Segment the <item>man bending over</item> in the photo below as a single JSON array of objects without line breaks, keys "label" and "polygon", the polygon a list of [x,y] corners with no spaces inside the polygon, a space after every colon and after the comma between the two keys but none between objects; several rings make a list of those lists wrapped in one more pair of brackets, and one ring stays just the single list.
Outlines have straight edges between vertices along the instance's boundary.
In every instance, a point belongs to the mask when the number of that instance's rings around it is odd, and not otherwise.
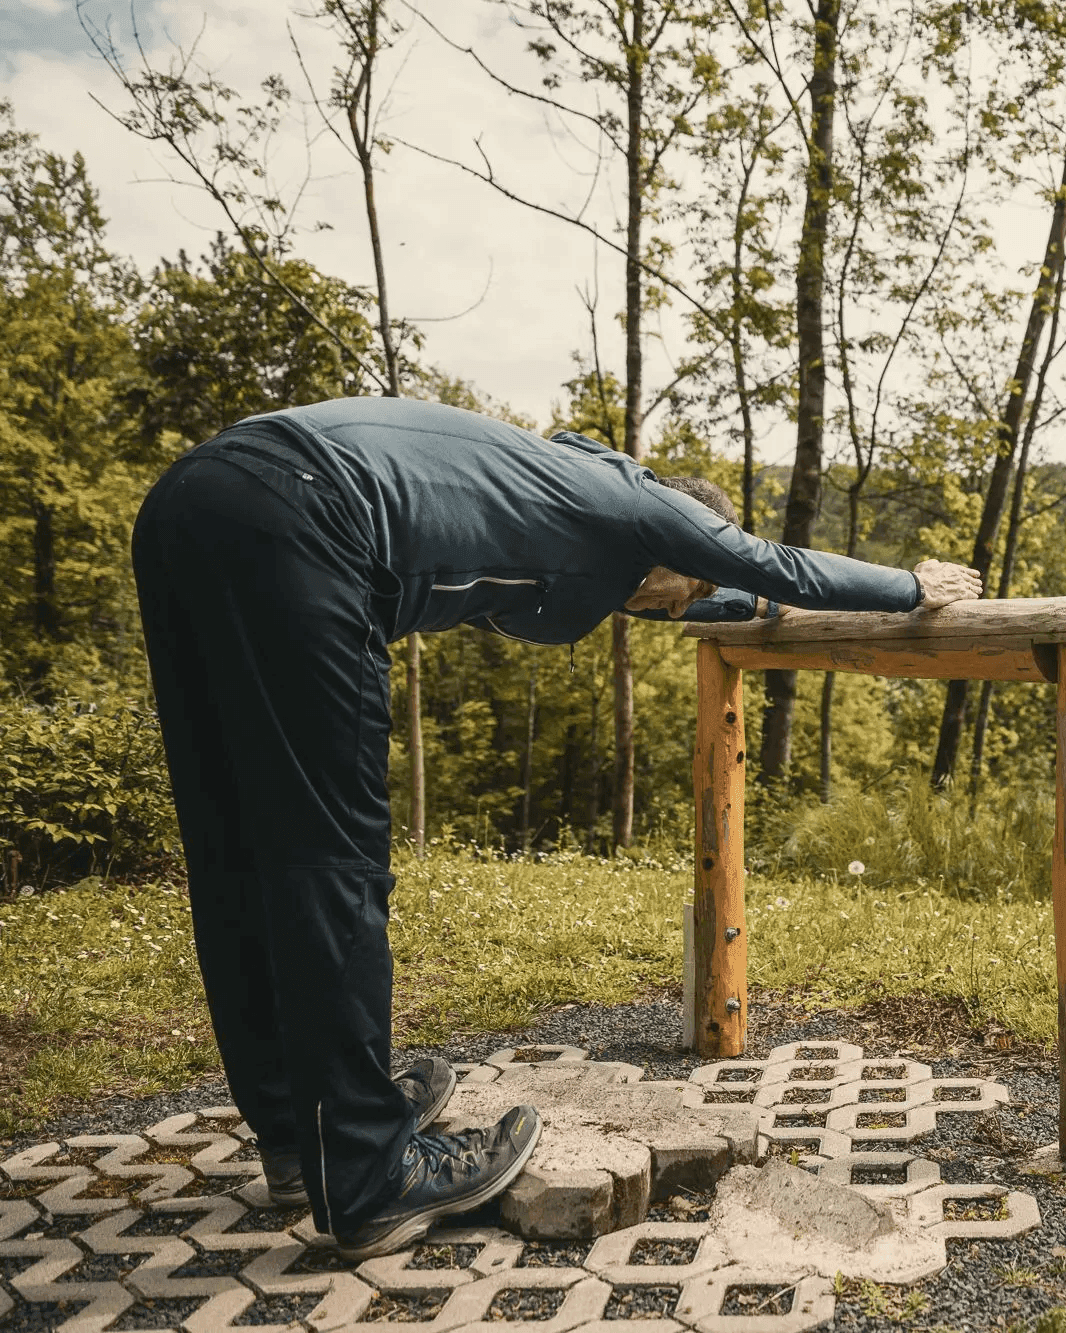
[{"label": "man bending over", "polygon": [[536,1109],[519,1105],[494,1126],[451,1135],[426,1132],[451,1095],[456,1076],[442,1059],[426,1060],[391,1079],[392,960],[387,940],[390,828],[386,775],[390,725],[388,644],[414,631],[440,631],[461,624],[534,644],[573,644],[616,610],[658,618],[746,618],[780,603],[813,609],[904,612],[982,593],[976,573],[932,560],[909,572],[760,540],[742,532],[723,493],[696,479],[658,479],[651,470],[578,434],[546,439],[499,421],[429,402],[370,398],[337,400],[246,419],[181,457],[151,489],[135,523],[132,552],[146,643],[186,860],[197,953],[216,1037],[235,1103],[256,1135],[275,1204],[310,1204],[315,1224],[353,1261],[396,1250],[425,1231],[437,1216],[473,1209],[505,1189],[529,1159],[541,1131]]}]

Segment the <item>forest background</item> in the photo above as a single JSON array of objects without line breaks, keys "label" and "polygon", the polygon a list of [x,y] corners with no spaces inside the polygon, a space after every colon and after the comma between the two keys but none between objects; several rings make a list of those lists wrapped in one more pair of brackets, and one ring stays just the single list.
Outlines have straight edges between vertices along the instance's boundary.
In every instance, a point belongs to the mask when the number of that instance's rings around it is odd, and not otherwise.
[{"label": "forest background", "polygon": [[[731,0],[532,0],[504,5],[523,43],[528,75],[520,86],[493,69],[491,50],[469,50],[470,77],[483,80],[486,125],[512,98],[534,100],[573,143],[590,196],[600,179],[616,183],[617,223],[521,191],[484,151],[454,165],[522,208],[552,212],[561,238],[594,235],[598,265],[620,270],[625,309],[603,309],[594,269],[567,330],[575,360],[542,433],[574,428],[639,457],[659,474],[702,474],[725,486],[753,533],[908,567],[927,555],[978,564],[993,596],[1066,595],[1060,310],[1066,201],[1065,19],[1037,0],[916,3]],[[68,884],[88,874],[147,874],[181,859],[127,557],[131,527],[145,492],[173,459],[243,415],[339,395],[393,393],[436,399],[537,427],[463,377],[425,362],[419,324],[388,307],[387,269],[400,263],[375,215],[375,171],[390,153],[420,151],[383,129],[377,86],[406,33],[418,24],[449,40],[434,12],[374,0],[323,0],[301,20],[334,35],[334,70],[296,90],[267,68],[257,89],[233,90],[190,49],[175,48],[168,63],[118,44],[82,10],[85,33],[115,75],[111,111],[217,208],[218,236],[200,259],[176,252],[146,271],[112,249],[84,159],[62,157],[19,127],[15,107],[4,103],[0,125],[0,835],[6,886]],[[513,851],[621,852],[652,837],[685,847],[691,836],[691,750],[695,709],[693,646],[675,627],[614,619],[569,650],[522,646],[465,629],[395,645],[392,787],[396,832]],[[844,873],[849,861],[899,868],[905,830],[940,816],[957,851],[940,868],[959,885],[981,887],[981,860],[958,849],[997,844],[996,871],[1043,856],[1054,760],[1052,689],[1004,685],[978,695],[954,684],[771,674],[746,680],[749,751],[761,751],[748,834],[752,861]],[[287,118],[298,114],[352,151],[353,229],[370,230],[374,282],[322,272],[300,250],[316,219],[304,196],[317,138],[308,135],[308,173],[277,182],[270,149]],[[996,218],[1023,191],[1044,211],[1044,263],[1022,266]],[[671,363],[661,357],[666,319],[675,331]]]}]

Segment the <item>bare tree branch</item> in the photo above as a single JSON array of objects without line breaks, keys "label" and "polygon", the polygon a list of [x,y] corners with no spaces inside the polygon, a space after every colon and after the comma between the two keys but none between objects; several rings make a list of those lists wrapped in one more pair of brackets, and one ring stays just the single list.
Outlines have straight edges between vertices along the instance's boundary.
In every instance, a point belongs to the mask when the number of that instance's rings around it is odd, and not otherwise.
[{"label": "bare tree branch", "polygon": [[518,87],[502,77],[484,62],[473,47],[461,45],[449,37],[417,7],[408,0],[399,1],[427,25],[444,43],[457,52],[467,56],[494,82],[511,94],[537,102],[559,112],[590,123],[611,140],[615,148],[622,152],[624,146],[610,135],[601,118],[567,105],[554,98]]},{"label": "bare tree branch", "polygon": [[[580,228],[617,253],[626,256],[626,248],[605,236],[593,225],[566,213],[527,199],[510,190],[496,179],[492,166],[480,144],[480,138],[474,143],[487,169],[482,172],[458,160],[434,152],[393,135],[394,142],[432,160],[454,167],[492,187],[505,197],[528,208]],[[711,319],[712,311],[693,296],[680,284],[654,266],[638,260],[641,270],[677,293],[695,309]]]},{"label": "bare tree branch", "polygon": [[[77,13],[81,26],[102,59],[134,101],[135,114],[122,117],[91,93],[92,100],[111,118],[146,141],[164,142],[192,174],[196,182],[216,201],[243,247],[264,276],[313,322],[332,342],[382,390],[386,382],[362,354],[337,333],[273,267],[255,233],[237,214],[233,205],[246,199],[246,191],[229,189],[219,182],[220,161],[212,172],[204,166],[189,140],[198,123],[193,115],[167,115],[166,96],[175,97],[187,83],[199,36],[187,55],[178,47],[179,63],[164,76],[151,69],[134,19],[134,36],[144,77],[139,83],[127,72],[108,29],[101,31],[84,13],[85,0],[77,0]],[[195,102],[201,123],[218,123],[219,113]],[[231,160],[238,152],[242,159],[251,140],[251,129],[240,147],[220,156],[222,160]],[[209,95],[214,96],[219,86],[209,79],[206,86]]]}]

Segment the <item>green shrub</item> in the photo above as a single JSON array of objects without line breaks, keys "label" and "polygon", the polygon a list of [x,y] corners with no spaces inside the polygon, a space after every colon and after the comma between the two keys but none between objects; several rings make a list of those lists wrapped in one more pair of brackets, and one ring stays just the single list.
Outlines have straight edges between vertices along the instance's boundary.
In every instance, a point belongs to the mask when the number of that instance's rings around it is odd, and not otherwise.
[{"label": "green shrub", "polygon": [[65,698],[48,706],[9,699],[0,704],[0,855],[8,878],[12,849],[19,855],[18,882],[40,888],[77,881],[89,875],[140,875],[171,866],[181,850],[158,722],[153,711],[113,699],[97,706]]},{"label": "green shrub", "polygon": [[[964,896],[1046,897],[1049,893],[1055,813],[1054,792],[1050,787],[994,787],[986,783],[976,813],[971,817],[967,792],[955,789],[933,794],[925,771],[913,769],[891,788],[862,791],[844,790],[827,805],[806,804],[794,808],[792,827],[780,846],[777,865],[844,879],[851,878],[850,865],[859,862],[861,881],[877,888],[904,884],[933,885]],[[778,812],[778,829],[784,832],[782,812]]]}]

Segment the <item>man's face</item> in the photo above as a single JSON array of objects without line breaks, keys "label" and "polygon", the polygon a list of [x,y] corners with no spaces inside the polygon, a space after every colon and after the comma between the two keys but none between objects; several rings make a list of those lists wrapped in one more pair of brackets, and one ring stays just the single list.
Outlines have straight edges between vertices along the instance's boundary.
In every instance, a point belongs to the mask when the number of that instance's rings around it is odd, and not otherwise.
[{"label": "man's face", "polygon": [[633,611],[657,609],[666,609],[671,618],[680,618],[692,603],[711,594],[715,588],[714,584],[682,575],[662,567],[654,567],[636,592],[625,604],[626,609]]}]

